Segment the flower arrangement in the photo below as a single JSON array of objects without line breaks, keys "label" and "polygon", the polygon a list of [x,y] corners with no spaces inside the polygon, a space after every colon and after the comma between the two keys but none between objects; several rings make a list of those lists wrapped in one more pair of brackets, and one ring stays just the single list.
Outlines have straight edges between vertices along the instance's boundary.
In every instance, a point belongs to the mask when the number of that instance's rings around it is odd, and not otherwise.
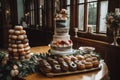
[{"label": "flower arrangement", "polygon": [[112,29],[116,30],[120,29],[120,13],[116,14],[117,13],[109,13],[108,15],[107,13],[106,19],[106,23],[108,27],[112,30],[114,30]]},{"label": "flower arrangement", "polygon": [[61,9],[61,11],[55,15],[55,19],[58,20],[67,20],[68,16],[68,11],[65,9]]}]

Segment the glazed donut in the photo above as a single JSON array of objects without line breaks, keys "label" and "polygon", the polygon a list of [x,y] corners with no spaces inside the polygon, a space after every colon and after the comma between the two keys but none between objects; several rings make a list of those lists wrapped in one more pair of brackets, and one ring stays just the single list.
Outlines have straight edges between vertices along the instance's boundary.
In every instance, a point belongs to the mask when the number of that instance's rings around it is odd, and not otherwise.
[{"label": "glazed donut", "polygon": [[25,56],[26,55],[26,51],[25,53],[24,51],[20,53],[20,56]]},{"label": "glazed donut", "polygon": [[86,60],[85,58],[86,62],[92,62],[93,61],[92,58],[86,58]]},{"label": "glazed donut", "polygon": [[24,38],[27,39],[27,35],[24,35]]},{"label": "glazed donut", "polygon": [[15,26],[14,29],[17,30],[23,30],[23,27],[21,26]]},{"label": "glazed donut", "polygon": [[15,35],[20,35],[22,33],[18,30],[16,30],[14,31]]},{"label": "glazed donut", "polygon": [[17,48],[17,44],[12,44],[11,47],[13,48]]},{"label": "glazed donut", "polygon": [[7,45],[10,47],[12,47],[12,44],[10,43]]},{"label": "glazed donut", "polygon": [[99,65],[99,61],[98,60],[94,60],[93,62],[92,60],[93,66],[94,67],[98,67]]},{"label": "glazed donut", "polygon": [[78,70],[82,70],[85,69],[85,64],[83,64],[80,60],[77,64],[77,68]]},{"label": "glazed donut", "polygon": [[24,44],[29,42],[29,40],[27,39],[25,39],[21,42]]},{"label": "glazed donut", "polygon": [[30,59],[31,57],[31,55],[29,54],[25,56],[26,59]]},{"label": "glazed donut", "polygon": [[25,52],[27,53],[25,54],[28,54],[32,51],[29,50]]},{"label": "glazed donut", "polygon": [[72,55],[73,56],[69,56],[73,62],[74,61],[77,60],[77,57],[76,57]]},{"label": "glazed donut", "polygon": [[14,48],[12,49],[13,53],[17,53],[18,49],[17,51],[17,48]]},{"label": "glazed donut", "polygon": [[23,40],[24,39],[24,35],[18,35],[18,40]]},{"label": "glazed donut", "polygon": [[15,57],[19,56],[19,53],[12,53],[14,57]]},{"label": "glazed donut", "polygon": [[12,52],[12,48],[10,46],[8,49],[9,52]]},{"label": "glazed donut", "polygon": [[19,60],[19,57],[12,57],[13,60]]},{"label": "glazed donut", "polygon": [[22,33],[20,34],[26,34],[26,31],[24,30],[19,31]]},{"label": "glazed donut", "polygon": [[12,35],[9,35],[8,38],[11,39],[12,37]]},{"label": "glazed donut", "polygon": [[24,46],[24,47],[28,47],[29,45],[29,43],[25,43]]},{"label": "glazed donut", "polygon": [[12,39],[16,40],[17,38],[17,36],[16,35],[12,35],[10,39]]},{"label": "glazed donut", "polygon": [[18,47],[19,49],[24,48],[24,44],[18,44]]},{"label": "glazed donut", "polygon": [[24,48],[25,51],[31,50],[30,49],[29,45],[28,47]]},{"label": "glazed donut", "polygon": [[12,29],[10,29],[9,32],[9,34],[14,34],[14,30]]},{"label": "glazed donut", "polygon": [[25,60],[25,56],[20,56],[20,60]]},{"label": "glazed donut", "polygon": [[77,59],[80,60],[84,60],[86,58],[84,56],[80,55],[76,55]]},{"label": "glazed donut", "polygon": [[22,49],[18,49],[18,52],[24,52],[24,48],[20,48]]},{"label": "glazed donut", "polygon": [[86,62],[85,60],[84,65],[85,63],[85,68],[88,69],[92,68],[93,66],[92,62]]},{"label": "glazed donut", "polygon": [[17,40],[16,42],[17,44],[21,44],[23,42],[21,40]]}]

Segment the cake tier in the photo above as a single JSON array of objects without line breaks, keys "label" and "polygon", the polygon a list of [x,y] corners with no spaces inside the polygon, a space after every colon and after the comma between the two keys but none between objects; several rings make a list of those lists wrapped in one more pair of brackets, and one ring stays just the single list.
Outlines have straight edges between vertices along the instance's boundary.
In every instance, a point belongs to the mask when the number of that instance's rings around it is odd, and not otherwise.
[{"label": "cake tier", "polygon": [[63,28],[68,26],[68,20],[56,20],[56,27],[59,28]]},{"label": "cake tier", "polygon": [[60,55],[68,55],[73,53],[73,51],[72,47],[68,47],[64,48],[60,47],[62,48],[58,47],[60,48],[54,48],[56,47],[52,48],[51,47],[50,52],[51,54]]},{"label": "cake tier", "polygon": [[65,35],[69,33],[69,28],[67,27],[63,28],[56,28],[55,30],[55,34],[60,35]]},{"label": "cake tier", "polygon": [[60,40],[66,41],[70,40],[70,35],[66,34],[67,35],[53,35],[53,41],[62,41]]}]

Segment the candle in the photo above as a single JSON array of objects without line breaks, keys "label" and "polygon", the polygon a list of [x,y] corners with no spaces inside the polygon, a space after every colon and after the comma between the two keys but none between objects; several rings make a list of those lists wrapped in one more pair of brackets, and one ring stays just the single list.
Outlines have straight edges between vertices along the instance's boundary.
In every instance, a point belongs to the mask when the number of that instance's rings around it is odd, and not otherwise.
[{"label": "candle", "polygon": [[87,31],[88,33],[92,33],[92,26],[90,25],[88,25],[88,30]]}]

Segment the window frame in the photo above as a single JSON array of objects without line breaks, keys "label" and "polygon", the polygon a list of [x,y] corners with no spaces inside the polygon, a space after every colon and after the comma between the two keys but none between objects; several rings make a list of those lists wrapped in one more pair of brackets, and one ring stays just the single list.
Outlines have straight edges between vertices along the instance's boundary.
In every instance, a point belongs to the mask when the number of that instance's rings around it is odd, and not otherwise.
[{"label": "window frame", "polygon": [[[106,34],[99,31],[100,27],[99,23],[100,25],[100,20],[99,22],[100,18],[100,10],[101,4],[100,6],[101,2],[102,1],[107,1],[109,0],[100,0],[88,2],[87,0],[84,1],[84,3],[79,3],[79,0],[77,2],[77,7],[79,7],[79,5],[84,4],[84,23],[83,30],[79,30],[79,32],[86,32],[87,31],[87,27],[88,23],[87,24],[88,20],[87,15],[88,17],[87,12],[87,8],[88,4],[93,2],[97,2],[97,11],[96,24],[96,32],[93,33],[97,34]],[[79,9],[77,9],[78,14],[79,13]],[[107,29],[106,32],[107,34]],[[79,17],[79,14],[78,15]],[[79,24],[79,21],[78,22]]]}]

